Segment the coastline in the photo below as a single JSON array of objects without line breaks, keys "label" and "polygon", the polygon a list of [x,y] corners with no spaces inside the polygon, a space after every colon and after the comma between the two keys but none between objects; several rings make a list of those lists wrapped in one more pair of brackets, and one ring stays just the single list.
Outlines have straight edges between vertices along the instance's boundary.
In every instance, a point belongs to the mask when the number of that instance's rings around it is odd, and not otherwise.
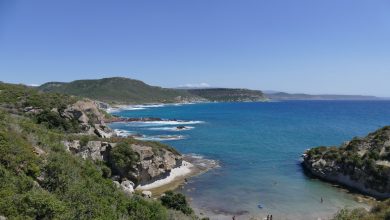
[{"label": "coastline", "polygon": [[[167,177],[160,179],[148,184],[144,185],[137,186],[134,190],[139,192],[146,191],[151,191],[154,198],[161,195],[170,190],[174,190],[178,188],[183,184],[187,182],[187,178],[199,175],[205,172],[218,166],[218,164],[216,161],[205,159],[201,156],[193,154],[183,155],[183,161],[181,166],[172,169]],[[107,113],[113,116],[112,113],[118,112],[124,110],[140,110],[148,108],[161,107],[172,105],[193,104],[195,103],[176,103],[172,104],[153,104],[121,106],[110,107],[106,109]],[[133,118],[131,122],[155,123],[154,122],[171,124],[175,125],[204,123],[200,121],[182,121],[174,119],[175,120],[166,120],[158,118],[151,118],[143,119]],[[123,137],[132,137],[139,140],[142,140],[142,137],[146,137],[145,135],[141,136],[125,130],[112,129],[116,136]],[[189,130],[194,128],[192,127],[187,127],[179,129],[178,127],[173,127],[179,130]],[[111,123],[120,122],[122,121],[108,121],[105,123]]]},{"label": "coastline", "polygon": [[[151,191],[154,198],[158,197],[168,190],[174,190],[179,189],[186,184],[186,179],[199,175],[203,173],[203,172],[195,169],[198,168],[188,160],[184,158],[184,161],[192,164],[184,168],[183,170],[183,166],[171,170],[173,171],[170,175],[162,180],[158,180],[150,184],[135,189],[139,191],[145,190]],[[245,211],[238,210],[236,213],[233,209],[231,213],[228,208],[224,207],[219,208],[215,209],[211,207],[203,206],[202,205],[198,206],[194,203],[192,203],[192,199],[190,195],[187,195],[190,202],[191,206],[199,216],[207,216],[213,219],[231,219],[233,215],[241,219],[263,219],[267,216],[262,214],[262,212],[256,215],[257,210],[254,211],[250,209],[246,210],[247,209],[241,209]],[[300,215],[296,213],[293,216],[297,218],[291,218],[290,213],[283,212],[273,212],[275,218],[277,219],[281,218],[286,219],[308,219],[308,217],[326,219],[330,218],[334,215],[336,211],[322,211],[317,210],[312,213],[304,215]],[[365,200],[359,193],[356,197],[355,201],[360,200],[359,203],[366,203],[361,200]],[[172,104],[167,104],[162,106],[168,106]],[[188,186],[193,183],[191,181]],[[341,205],[339,208],[343,208]],[[186,190],[187,187],[183,189]]]}]

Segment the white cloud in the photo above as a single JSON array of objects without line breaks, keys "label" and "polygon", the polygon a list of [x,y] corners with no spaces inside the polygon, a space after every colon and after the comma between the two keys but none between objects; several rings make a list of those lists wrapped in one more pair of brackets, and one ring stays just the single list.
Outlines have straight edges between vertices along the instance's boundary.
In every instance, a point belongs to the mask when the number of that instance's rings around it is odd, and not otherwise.
[{"label": "white cloud", "polygon": [[209,87],[211,86],[207,83],[203,83],[205,82],[201,83],[191,83],[179,86],[182,87],[189,87],[196,88],[205,87]]},{"label": "white cloud", "polygon": [[41,86],[38,84],[27,84],[27,86],[36,87]]}]

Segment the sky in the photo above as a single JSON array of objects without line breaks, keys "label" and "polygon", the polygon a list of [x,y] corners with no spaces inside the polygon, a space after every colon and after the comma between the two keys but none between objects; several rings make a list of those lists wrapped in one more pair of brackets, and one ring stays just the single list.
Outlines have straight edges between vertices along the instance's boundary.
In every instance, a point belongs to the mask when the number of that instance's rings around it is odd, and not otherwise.
[{"label": "sky", "polygon": [[166,87],[195,86],[230,87],[322,94],[355,94],[385,96],[390,97],[390,1],[370,0],[154,0],[24,0],[0,0],[0,81],[16,83],[39,84],[49,81],[65,81],[120,76],[142,80],[149,84]]}]

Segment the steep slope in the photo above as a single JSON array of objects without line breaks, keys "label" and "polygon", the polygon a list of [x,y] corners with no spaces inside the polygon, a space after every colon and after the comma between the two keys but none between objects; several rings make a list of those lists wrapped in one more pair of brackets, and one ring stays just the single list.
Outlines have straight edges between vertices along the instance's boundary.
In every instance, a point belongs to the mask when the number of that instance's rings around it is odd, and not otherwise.
[{"label": "steep slope", "polygon": [[308,150],[303,156],[304,160],[303,165],[310,173],[327,181],[335,182],[360,191],[378,198],[390,198],[390,127],[384,127],[370,134],[364,138],[355,138],[339,147],[319,147]]},{"label": "steep slope", "polygon": [[208,89],[192,89],[186,90],[191,94],[204,98],[210,101],[221,102],[243,102],[262,101],[266,100],[266,98],[261,91],[255,90],[241,89],[219,88],[210,88]]},{"label": "steep slope", "polygon": [[89,98],[109,103],[122,104],[133,104],[156,103],[166,103],[177,102],[194,101],[198,98],[183,90],[167,89],[148,85],[141,81],[119,77],[115,77],[113,78],[108,78],[93,80],[79,80],[68,83],[54,82],[45,83],[38,88],[42,91],[49,92],[55,92]]},{"label": "steep slope", "polygon": [[[29,87],[0,83],[0,219],[62,219],[129,219],[133,220],[144,219],[159,220],[170,219],[170,211],[161,202],[143,198],[133,194],[133,186],[142,183],[151,181],[166,176],[173,167],[180,165],[181,157],[178,152],[166,145],[153,142],[136,141],[130,138],[113,137],[110,129],[104,123],[105,114],[98,109],[96,103],[90,100],[74,98],[66,95],[51,93],[44,93]],[[177,219],[195,218],[185,199],[179,208],[186,208],[177,215]]]}]

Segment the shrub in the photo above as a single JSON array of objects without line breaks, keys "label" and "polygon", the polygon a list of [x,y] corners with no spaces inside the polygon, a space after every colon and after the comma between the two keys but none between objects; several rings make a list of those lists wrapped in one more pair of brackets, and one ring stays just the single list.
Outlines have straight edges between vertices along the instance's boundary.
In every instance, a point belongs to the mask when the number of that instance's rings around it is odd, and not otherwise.
[{"label": "shrub", "polygon": [[134,171],[134,167],[139,160],[139,155],[135,152],[132,150],[131,145],[127,142],[122,142],[118,144],[117,145],[117,146],[110,151],[109,156],[109,165],[114,172],[115,174],[119,174],[123,176],[129,176],[130,172]]},{"label": "shrub", "polygon": [[168,191],[161,199],[162,205],[163,205],[168,208],[177,210],[182,212],[187,215],[189,215],[193,213],[193,211],[190,207],[184,195],[180,193],[175,193],[171,191]]},{"label": "shrub", "polygon": [[79,132],[80,130],[78,122],[75,120],[69,120],[61,117],[58,112],[50,111],[43,111],[36,116],[36,120],[38,124],[44,124],[47,128],[52,129],[58,129],[62,131],[74,133]]},{"label": "shrub", "polygon": [[128,207],[129,219],[134,220],[164,220],[168,219],[167,211],[160,203],[153,201],[147,201],[135,196],[129,204]]}]

